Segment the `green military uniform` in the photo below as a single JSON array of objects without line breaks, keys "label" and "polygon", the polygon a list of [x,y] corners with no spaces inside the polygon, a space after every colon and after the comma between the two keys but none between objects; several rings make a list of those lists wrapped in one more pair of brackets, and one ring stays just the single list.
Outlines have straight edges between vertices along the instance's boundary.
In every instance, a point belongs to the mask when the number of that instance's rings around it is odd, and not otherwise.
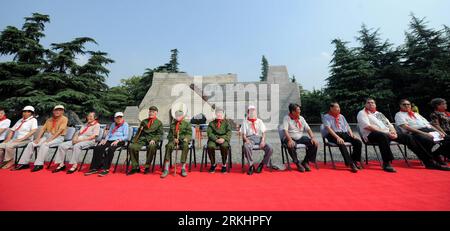
[{"label": "green military uniform", "polygon": [[[147,123],[150,122],[148,118],[142,121],[141,121],[138,133],[140,129],[143,129],[140,136],[139,136],[138,140],[134,139],[132,144],[129,147],[130,157],[131,155],[132,167],[134,169],[139,169],[139,152],[141,148],[145,145],[147,146],[147,157],[145,165],[145,168],[149,168],[151,162],[156,154],[157,149],[160,141],[163,134],[163,125],[161,121],[157,119],[152,123],[150,127],[147,127]],[[150,144],[151,139],[156,143]]]},{"label": "green military uniform", "polygon": [[[210,158],[212,166],[213,165],[215,164],[215,148],[220,147],[221,154],[222,158],[222,163],[226,165],[227,156],[230,146],[230,141],[232,133],[232,131],[231,126],[227,120],[222,120],[221,123],[220,127],[218,127],[218,120],[214,120],[209,123],[207,130],[208,141],[207,144],[208,154]],[[220,138],[222,138],[225,140],[224,143],[220,144],[216,143],[216,140]]]},{"label": "green military uniform", "polygon": [[[179,142],[178,146],[182,151],[181,158],[181,162],[182,164],[186,163],[187,156],[189,149],[189,144],[191,140],[192,136],[192,128],[190,123],[184,120],[180,122],[179,129]],[[178,121],[174,120],[174,122],[170,125],[170,129],[167,137],[168,141],[168,142],[165,147],[165,161],[169,161],[171,156],[172,152],[176,146],[174,140],[177,136],[175,129]]]}]

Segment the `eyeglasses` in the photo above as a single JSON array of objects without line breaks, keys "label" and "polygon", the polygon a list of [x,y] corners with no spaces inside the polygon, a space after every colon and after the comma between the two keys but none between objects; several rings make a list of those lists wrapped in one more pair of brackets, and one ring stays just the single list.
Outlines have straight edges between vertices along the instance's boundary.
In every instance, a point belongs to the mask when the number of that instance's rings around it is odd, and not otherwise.
[{"label": "eyeglasses", "polygon": [[406,106],[410,106],[411,104],[404,103],[401,105]]}]

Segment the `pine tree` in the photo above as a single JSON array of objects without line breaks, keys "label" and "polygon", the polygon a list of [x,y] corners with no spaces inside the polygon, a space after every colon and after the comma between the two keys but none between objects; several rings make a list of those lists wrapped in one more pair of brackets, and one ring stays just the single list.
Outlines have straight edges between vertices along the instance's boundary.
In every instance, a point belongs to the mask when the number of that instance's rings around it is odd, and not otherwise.
[{"label": "pine tree", "polygon": [[261,66],[261,72],[260,81],[267,81],[268,70],[269,66],[268,62],[265,56],[263,54],[262,58],[261,63],[262,68]]}]

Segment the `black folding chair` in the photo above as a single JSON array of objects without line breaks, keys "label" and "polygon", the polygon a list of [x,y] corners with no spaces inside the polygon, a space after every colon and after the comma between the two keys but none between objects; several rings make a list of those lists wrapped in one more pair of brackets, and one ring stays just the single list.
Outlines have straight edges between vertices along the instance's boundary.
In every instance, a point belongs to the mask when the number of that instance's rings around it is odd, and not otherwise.
[{"label": "black folding chair", "polygon": [[[286,157],[287,166],[288,170],[292,170],[291,166],[290,165],[288,151],[288,147],[285,141],[285,135],[284,130],[281,126],[278,129],[278,133],[280,138],[282,157],[282,163],[285,164],[285,161],[284,154]],[[296,144],[295,149],[297,150],[304,149],[306,152],[306,145],[302,144]],[[320,169],[319,168],[316,160],[314,163],[316,169]]]},{"label": "black folding chair", "polygon": [[[376,148],[379,144],[370,142],[364,139],[360,129],[358,125],[357,128],[357,129],[363,143],[365,147],[365,155],[366,165],[368,165],[368,146],[372,146],[375,152],[376,156],[377,159],[380,165],[381,166],[382,166],[381,159],[379,154]],[[392,146],[397,146],[401,153],[408,167],[410,167],[410,165],[407,159],[406,155],[407,149],[406,150],[406,145],[404,145],[404,153],[400,145],[400,143],[393,141],[391,141],[390,144]]]},{"label": "black folding chair", "polygon": [[[323,124],[320,126],[320,130],[323,142],[324,154],[324,164],[326,164],[326,160],[327,148],[328,146],[330,158],[334,169],[336,169],[336,166],[334,161],[332,152],[331,148],[339,148],[339,146],[335,143],[327,141],[329,140],[325,137],[327,136],[327,132],[325,127]],[[350,156],[352,153],[352,149],[353,147],[351,143],[347,142],[345,142],[344,145],[349,148]]]}]

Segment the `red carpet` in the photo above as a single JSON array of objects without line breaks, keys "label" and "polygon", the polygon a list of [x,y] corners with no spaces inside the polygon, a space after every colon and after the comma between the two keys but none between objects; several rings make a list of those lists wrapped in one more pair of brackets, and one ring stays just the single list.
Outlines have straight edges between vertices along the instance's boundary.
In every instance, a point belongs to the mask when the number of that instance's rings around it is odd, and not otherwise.
[{"label": "red carpet", "polygon": [[352,174],[338,162],[338,170],[331,169],[331,164],[320,164],[320,169],[307,173],[300,173],[296,171],[267,171],[251,176],[241,173],[239,165],[234,165],[233,171],[227,174],[200,172],[196,169],[191,172],[187,178],[171,175],[165,179],[159,179],[160,171],[149,175],[138,174],[127,177],[122,171],[103,178],[94,175],[86,177],[81,173],[70,175],[63,173],[52,174],[48,169],[34,174],[28,170],[16,171],[0,170],[0,210],[149,210],[169,210],[186,211],[209,210],[260,210],[274,211],[297,210],[364,210],[368,211],[379,210],[450,210],[450,172],[426,170],[416,161],[412,162],[413,167],[409,168],[400,160],[393,164],[398,172],[394,174],[383,172],[377,162],[370,163],[368,167],[356,174]]}]

